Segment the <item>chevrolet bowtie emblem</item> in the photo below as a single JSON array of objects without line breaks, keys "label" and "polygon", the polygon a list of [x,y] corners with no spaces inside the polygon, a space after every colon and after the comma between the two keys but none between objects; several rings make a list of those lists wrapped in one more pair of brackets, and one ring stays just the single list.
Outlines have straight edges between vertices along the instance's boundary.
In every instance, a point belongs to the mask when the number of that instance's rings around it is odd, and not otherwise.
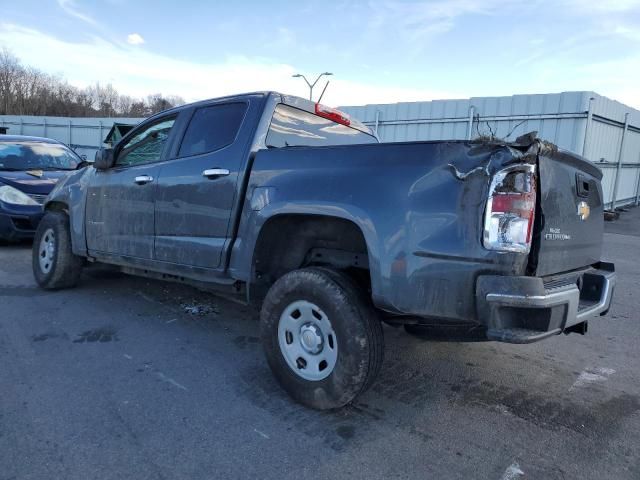
[{"label": "chevrolet bowtie emblem", "polygon": [[578,203],[577,212],[578,217],[579,216],[580,220],[584,221],[589,217],[590,213],[590,208],[589,206],[586,202],[582,201]]}]

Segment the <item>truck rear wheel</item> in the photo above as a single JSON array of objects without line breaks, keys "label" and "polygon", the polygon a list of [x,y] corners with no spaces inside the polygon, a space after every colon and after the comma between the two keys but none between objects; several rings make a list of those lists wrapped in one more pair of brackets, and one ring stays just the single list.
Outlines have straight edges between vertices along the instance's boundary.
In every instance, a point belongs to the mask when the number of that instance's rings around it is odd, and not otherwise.
[{"label": "truck rear wheel", "polygon": [[272,286],[263,303],[261,314],[261,334],[268,363],[281,386],[297,401],[307,406],[322,410],[342,407],[350,402],[370,386],[381,368],[384,346],[382,326],[369,298],[344,274],[326,268],[306,268],[287,273]]},{"label": "truck rear wheel", "polygon": [[40,222],[34,238],[32,250],[32,266],[35,279],[39,286],[46,289],[59,289],[72,287],[77,285],[82,271],[83,258],[72,254],[69,220],[65,212],[53,211],[48,211]]}]

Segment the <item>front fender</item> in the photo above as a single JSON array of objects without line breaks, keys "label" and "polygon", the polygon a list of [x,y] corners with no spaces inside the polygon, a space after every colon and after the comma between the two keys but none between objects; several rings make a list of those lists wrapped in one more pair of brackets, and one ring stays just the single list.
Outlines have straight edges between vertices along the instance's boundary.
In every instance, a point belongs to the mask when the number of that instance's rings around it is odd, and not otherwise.
[{"label": "front fender", "polygon": [[68,214],[70,223],[72,250],[75,255],[86,256],[87,252],[86,246],[85,221],[86,194],[88,185],[95,172],[94,167],[87,167],[67,176],[57,184],[48,196],[44,204],[44,210],[59,209],[61,205]]}]

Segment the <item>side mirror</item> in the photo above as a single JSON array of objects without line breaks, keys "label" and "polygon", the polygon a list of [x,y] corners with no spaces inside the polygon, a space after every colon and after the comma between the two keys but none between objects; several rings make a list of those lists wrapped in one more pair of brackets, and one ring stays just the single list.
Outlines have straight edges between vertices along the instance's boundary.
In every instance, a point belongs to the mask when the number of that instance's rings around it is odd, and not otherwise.
[{"label": "side mirror", "polygon": [[96,152],[95,159],[93,166],[98,170],[104,170],[108,169],[112,167],[114,163],[114,156],[112,148],[101,148]]},{"label": "side mirror", "polygon": [[76,170],[79,170],[93,164],[90,162],[85,159],[84,158],[81,162],[80,161],[76,167]]}]

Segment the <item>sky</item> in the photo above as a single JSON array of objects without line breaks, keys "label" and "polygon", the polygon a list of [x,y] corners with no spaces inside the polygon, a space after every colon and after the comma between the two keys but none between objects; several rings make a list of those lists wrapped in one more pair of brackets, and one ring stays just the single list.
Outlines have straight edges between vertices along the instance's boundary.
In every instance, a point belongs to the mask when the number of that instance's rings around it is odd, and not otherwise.
[{"label": "sky", "polygon": [[[158,93],[181,96],[188,101],[256,90],[274,90],[307,97],[309,90],[303,80],[291,76],[299,72],[312,79],[320,72],[333,72],[322,102],[332,106],[537,93],[591,90],[640,109],[640,0],[445,0],[297,1],[95,0],[0,0],[0,48],[6,47],[26,64],[66,78],[71,84],[82,87],[96,82],[113,84],[121,93],[137,96]],[[313,92],[316,99],[325,83],[322,79]]]}]

